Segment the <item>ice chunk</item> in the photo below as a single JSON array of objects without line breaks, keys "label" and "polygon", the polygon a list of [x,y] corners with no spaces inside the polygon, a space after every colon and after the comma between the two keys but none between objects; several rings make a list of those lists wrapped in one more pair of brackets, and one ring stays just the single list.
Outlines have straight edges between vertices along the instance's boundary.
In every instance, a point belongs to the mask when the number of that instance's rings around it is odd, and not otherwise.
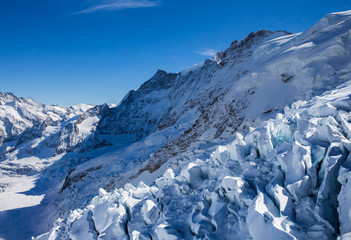
[{"label": "ice chunk", "polygon": [[220,186],[220,190],[223,189],[223,195],[229,199],[230,201],[235,202],[240,204],[240,196],[243,192],[242,188],[244,187],[244,182],[241,178],[237,177],[225,176],[223,179]]},{"label": "ice chunk", "polygon": [[288,191],[293,197],[295,201],[298,201],[309,195],[312,189],[311,188],[312,184],[311,182],[311,178],[307,175],[305,175],[302,179],[290,184],[288,184],[287,183],[286,188]]},{"label": "ice chunk", "polygon": [[163,223],[157,226],[155,230],[156,235],[159,240],[174,240],[181,239],[179,238],[177,233],[176,230],[169,225],[167,223]]},{"label": "ice chunk", "polygon": [[184,177],[187,183],[192,187],[196,187],[200,184],[203,177],[203,173],[201,167],[194,163],[190,163],[183,167],[183,168],[180,175]]},{"label": "ice chunk", "polygon": [[346,134],[349,140],[351,137],[351,125],[349,121],[350,121],[350,116],[349,118],[348,114],[341,112],[339,112],[336,117],[336,118],[340,123],[343,130]]},{"label": "ice chunk", "polygon": [[282,121],[276,121],[273,125],[273,122],[270,127],[272,136],[275,141],[275,142],[279,143],[286,142],[291,142],[292,140],[292,135],[290,127],[286,122]]},{"label": "ice chunk", "polygon": [[89,211],[90,212],[85,212],[82,216],[78,217],[73,223],[71,227],[69,237],[73,240],[88,239],[92,239],[97,238],[97,232],[95,232],[93,224],[91,221],[91,212]]},{"label": "ice chunk", "polygon": [[141,199],[145,198],[151,195],[150,190],[149,192],[149,187],[141,181],[138,184],[138,185],[135,191],[134,190],[132,195],[134,197],[132,198]]},{"label": "ice chunk", "polygon": [[312,226],[312,225],[316,223],[316,219],[314,213],[315,202],[310,198],[309,197],[305,197],[305,198],[300,199],[299,204],[296,204],[295,209],[296,217],[296,221],[306,228],[308,228]]},{"label": "ice chunk", "polygon": [[254,146],[258,149],[259,153],[262,158],[266,159],[273,149],[273,145],[271,139],[271,135],[269,130],[267,126],[264,126],[266,127],[259,128],[250,133],[245,137],[245,141],[250,145]]},{"label": "ice chunk", "polygon": [[145,224],[150,224],[153,222],[150,219],[151,215],[155,212],[154,206],[155,208],[155,204],[154,202],[150,200],[146,200],[143,205],[141,209],[141,212],[145,222],[147,223]]},{"label": "ice chunk", "polygon": [[317,166],[323,159],[325,157],[326,149],[324,147],[317,145],[313,145],[311,149],[311,156],[313,165]]},{"label": "ice chunk", "polygon": [[274,201],[279,208],[279,210],[283,215],[288,216],[292,219],[293,219],[293,213],[294,215],[293,209],[294,207],[289,193],[282,187],[276,184],[272,190],[274,199]]},{"label": "ice chunk", "polygon": [[298,142],[295,142],[295,143],[292,148],[292,151],[284,152],[277,155],[277,159],[278,159],[282,169],[284,171],[286,178],[285,182],[287,183],[285,184],[290,184],[296,182],[300,180],[305,176],[306,172],[306,166],[311,167],[312,165],[310,157],[310,154],[306,147],[301,146]]},{"label": "ice chunk", "polygon": [[324,159],[321,168],[318,180],[321,182],[318,193],[317,202],[316,206],[315,211],[324,220],[332,233],[338,228],[338,224],[337,201],[337,195],[339,191],[340,184],[337,179],[341,165],[345,162],[346,158],[346,154],[344,149],[341,143],[332,143],[327,152],[327,155]]},{"label": "ice chunk", "polygon": [[241,161],[244,157],[248,155],[249,150],[247,145],[242,134],[236,132],[235,139],[232,143],[227,146],[227,150],[229,153],[231,160],[237,161]]},{"label": "ice chunk", "polygon": [[339,132],[337,128],[327,123],[330,123],[330,121],[327,122],[325,121],[320,123],[322,124],[318,126],[316,131],[317,133],[317,137],[322,141],[331,143],[334,142],[341,142],[342,140],[346,140],[344,136]]},{"label": "ice chunk", "polygon": [[314,115],[318,117],[322,117],[335,116],[337,109],[329,103],[326,104],[321,106],[316,109],[314,109],[313,113],[311,112],[312,117]]},{"label": "ice chunk", "polygon": [[250,234],[254,240],[265,240],[267,239],[274,240],[297,239],[287,232],[281,225],[282,219],[279,218],[279,212],[274,205],[274,203],[266,196],[260,192],[249,209],[247,217],[247,224]]},{"label": "ice chunk", "polygon": [[175,175],[172,169],[167,169],[161,178],[156,179],[156,184],[159,188],[163,188],[168,185],[172,183],[175,176]]},{"label": "ice chunk", "polygon": [[93,217],[95,224],[95,226],[98,232],[103,233],[109,226],[114,225],[118,226],[117,222],[118,223],[121,223],[125,221],[127,217],[125,208],[121,205],[120,204],[117,208],[116,204],[107,201],[95,207],[93,213],[94,211]]},{"label": "ice chunk", "polygon": [[342,239],[351,239],[351,203],[350,199],[351,193],[351,173],[350,171],[346,171],[343,167],[340,171],[341,174],[339,175],[338,180],[341,184],[341,188],[340,192],[338,196],[338,208],[340,227],[340,234],[342,235]]},{"label": "ice chunk", "polygon": [[297,122],[297,126],[298,132],[302,138],[307,139],[311,136],[313,135],[317,128],[317,125],[315,124],[311,121],[310,120],[298,119]]}]

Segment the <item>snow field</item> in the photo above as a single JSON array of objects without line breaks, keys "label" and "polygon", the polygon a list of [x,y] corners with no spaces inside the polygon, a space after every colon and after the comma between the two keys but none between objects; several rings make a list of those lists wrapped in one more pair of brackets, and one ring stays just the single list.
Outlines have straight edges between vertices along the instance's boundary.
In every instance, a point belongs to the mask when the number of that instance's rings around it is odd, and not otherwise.
[{"label": "snow field", "polygon": [[336,92],[331,92],[307,102],[301,101],[295,103],[282,114],[244,135],[237,133],[234,140],[227,145],[219,146],[207,160],[193,159],[178,170],[167,169],[162,176],[149,186],[141,182],[135,187],[129,184],[110,193],[100,188],[99,196],[94,197],[86,209],[73,211],[67,219],[57,221],[55,229],[37,239],[56,239],[65,237],[73,239],[151,239],[201,239],[205,238],[228,239],[235,237],[239,239],[308,239],[312,238],[329,239],[338,236],[349,237],[351,230],[349,226],[351,207],[347,197],[351,192],[350,181],[351,167],[349,153],[351,149],[350,134],[351,111],[350,98],[351,87],[347,86]]}]

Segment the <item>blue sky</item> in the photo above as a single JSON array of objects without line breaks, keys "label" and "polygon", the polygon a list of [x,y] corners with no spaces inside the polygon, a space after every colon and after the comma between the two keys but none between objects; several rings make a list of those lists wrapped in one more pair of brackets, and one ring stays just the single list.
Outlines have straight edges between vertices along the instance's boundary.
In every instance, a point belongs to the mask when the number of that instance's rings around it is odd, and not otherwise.
[{"label": "blue sky", "polygon": [[203,61],[216,50],[225,50],[232,41],[241,39],[251,32],[262,29],[273,30],[286,30],[294,33],[304,31],[329,12],[351,10],[351,1],[347,0],[326,1],[320,0],[270,1],[248,0],[244,1],[224,0],[56,0],[2,0],[0,8],[0,91],[12,92],[18,96],[29,97],[46,104],[74,105],[82,102],[98,104],[107,103],[118,103],[129,90],[136,89],[159,69],[174,72]]}]

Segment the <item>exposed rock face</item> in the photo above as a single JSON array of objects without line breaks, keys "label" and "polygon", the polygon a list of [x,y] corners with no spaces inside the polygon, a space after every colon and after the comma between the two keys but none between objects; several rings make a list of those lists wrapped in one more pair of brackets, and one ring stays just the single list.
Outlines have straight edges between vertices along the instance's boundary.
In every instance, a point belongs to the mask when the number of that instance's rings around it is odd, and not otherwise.
[{"label": "exposed rock face", "polygon": [[72,121],[65,125],[61,130],[54,134],[49,137],[46,141],[46,145],[50,148],[55,148],[57,154],[77,150],[82,152],[87,151],[92,149],[92,139],[91,135],[95,130],[98,124],[101,117],[109,108],[107,104],[99,105],[89,109],[78,117],[77,121]]},{"label": "exposed rock face", "polygon": [[106,134],[117,135],[134,135],[137,141],[153,132],[156,128],[161,118],[168,111],[168,103],[171,102],[170,95],[171,91],[170,91],[179,75],[179,74],[170,73],[160,70],[158,70],[156,74],[149,80],[143,84],[141,86],[138,90],[131,90],[119,105],[105,112],[104,113],[97,129],[98,134],[102,135]]}]

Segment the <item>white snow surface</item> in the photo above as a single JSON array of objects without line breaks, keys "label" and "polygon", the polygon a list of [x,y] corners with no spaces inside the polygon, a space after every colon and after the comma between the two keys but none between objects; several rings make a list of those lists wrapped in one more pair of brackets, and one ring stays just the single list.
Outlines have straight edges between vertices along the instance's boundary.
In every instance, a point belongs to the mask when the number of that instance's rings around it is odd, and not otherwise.
[{"label": "white snow surface", "polygon": [[[13,205],[10,210],[0,212],[0,239],[25,239],[44,233],[38,239],[265,239],[347,239],[350,235],[350,204],[347,197],[350,193],[350,177],[351,99],[351,15],[349,11],[329,14],[305,32],[296,34],[281,32],[259,31],[231,44],[220,62],[209,60],[178,73],[167,73],[161,70],[139,88],[128,93],[121,103],[111,108],[104,106],[79,106],[68,108],[41,105],[30,99],[19,99],[10,94],[2,94],[0,113],[0,155],[0,180],[17,183],[26,178],[26,189],[21,190],[13,184],[4,184],[1,188],[8,203],[11,194],[28,197],[24,202]],[[22,222],[22,229],[17,229],[17,221]]]},{"label": "white snow surface", "polygon": [[[36,178],[24,176],[13,178],[15,177],[11,177],[1,176],[0,195],[0,199],[1,203],[0,208],[0,212],[18,208],[30,207],[31,206],[39,205],[43,198],[45,194],[39,195],[29,195],[20,193],[29,190],[35,186],[34,182],[35,182]],[[7,191],[3,191],[5,187]]]},{"label": "white snow surface", "polygon": [[74,210],[67,218],[58,220],[52,230],[36,239],[128,239],[231,239],[235,238],[240,239],[331,239],[335,237],[341,224],[340,235],[345,236],[351,235],[350,222],[350,204],[347,197],[351,192],[349,179],[351,175],[350,154],[351,146],[350,137],[346,134],[351,132],[351,125],[344,124],[351,121],[351,82],[347,82],[344,86],[308,101],[299,101],[286,108],[274,118],[264,122],[258,127],[243,135],[237,132],[234,139],[225,145],[218,146],[207,159],[192,158],[178,160],[150,185],[140,182],[135,186],[128,183],[122,188],[118,188],[108,193],[103,189],[99,189],[99,195],[93,198],[86,208]]}]

